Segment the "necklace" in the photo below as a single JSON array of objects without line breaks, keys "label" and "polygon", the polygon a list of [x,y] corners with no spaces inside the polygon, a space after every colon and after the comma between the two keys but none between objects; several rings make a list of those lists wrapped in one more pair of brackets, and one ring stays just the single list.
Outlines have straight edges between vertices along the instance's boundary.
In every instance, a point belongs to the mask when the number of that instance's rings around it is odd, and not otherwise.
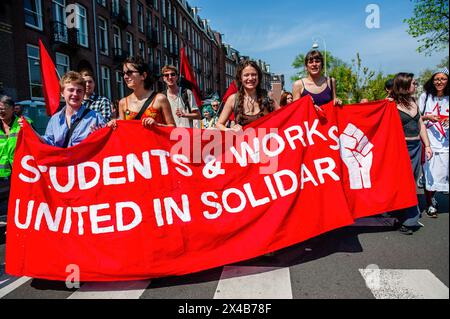
[{"label": "necklace", "polygon": [[247,101],[248,111],[247,113],[254,113],[256,101],[257,100],[247,95],[245,95],[245,100]]}]

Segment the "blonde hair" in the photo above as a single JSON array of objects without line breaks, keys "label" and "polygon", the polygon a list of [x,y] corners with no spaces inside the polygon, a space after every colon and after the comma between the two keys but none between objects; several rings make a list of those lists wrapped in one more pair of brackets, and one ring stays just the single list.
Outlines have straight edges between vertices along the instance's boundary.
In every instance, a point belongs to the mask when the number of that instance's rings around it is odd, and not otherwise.
[{"label": "blonde hair", "polygon": [[163,74],[168,71],[172,71],[176,73],[178,77],[178,71],[176,67],[172,65],[166,65],[162,68],[161,73]]},{"label": "blonde hair", "polygon": [[80,73],[73,71],[69,71],[63,75],[60,81],[60,87],[61,91],[63,91],[66,84],[73,83],[74,83],[83,87],[83,91],[85,88],[85,81],[83,77]]}]

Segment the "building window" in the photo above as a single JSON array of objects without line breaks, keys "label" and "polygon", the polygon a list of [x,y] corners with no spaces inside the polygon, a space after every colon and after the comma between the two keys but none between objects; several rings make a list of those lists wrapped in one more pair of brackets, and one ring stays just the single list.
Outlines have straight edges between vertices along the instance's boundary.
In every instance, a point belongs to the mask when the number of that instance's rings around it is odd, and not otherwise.
[{"label": "building window", "polygon": [[87,10],[82,6],[78,4],[77,5],[77,9],[79,9],[75,11],[76,13],[77,24],[79,28],[78,31],[78,44],[85,47],[88,47],[88,37],[87,16]]},{"label": "building window", "polygon": [[155,17],[155,29],[157,36],[157,42],[160,43],[160,37],[159,18]]},{"label": "building window", "polygon": [[178,46],[179,48],[178,43],[179,43],[178,40],[178,36],[176,33],[174,36],[174,53],[177,54],[178,54],[179,51]]},{"label": "building window", "polygon": [[25,0],[24,2],[25,24],[25,25],[42,31],[43,29],[42,11],[41,2],[40,0]]},{"label": "building window", "polygon": [[124,0],[125,4],[126,15],[128,23],[130,24],[132,23],[131,10],[131,0]]},{"label": "building window", "polygon": [[118,15],[120,11],[119,8],[120,8],[119,4],[119,0],[111,0],[111,4],[112,12],[114,15]]},{"label": "building window", "polygon": [[118,97],[121,98],[125,96],[124,91],[124,87],[123,78],[119,70],[115,72],[116,80],[116,92],[118,93]]},{"label": "building window", "polygon": [[115,54],[121,54],[122,52],[121,34],[120,30],[117,26],[113,26],[113,42]]},{"label": "building window", "polygon": [[59,77],[61,77],[67,72],[70,70],[70,61],[69,56],[66,55],[61,53],[56,52],[56,57],[55,61],[56,63],[56,67]]},{"label": "building window", "polygon": [[163,18],[166,18],[166,2],[165,0],[161,0],[161,11]]},{"label": "building window", "polygon": [[98,26],[99,28],[99,48],[101,53],[107,55],[108,55],[109,48],[108,41],[108,28],[107,21],[99,16]]},{"label": "building window", "polygon": [[155,10],[159,10],[159,3],[158,5],[159,1],[160,0],[153,0],[153,6]]},{"label": "building window", "polygon": [[151,67],[153,66],[154,60],[154,53],[152,48],[148,47],[148,62]]},{"label": "building window", "polygon": [[39,48],[35,46],[31,45],[27,45],[28,70],[29,77],[30,95],[32,97],[43,97],[42,90],[42,84],[40,68],[40,57]]},{"label": "building window", "polygon": [[150,32],[152,28],[152,17],[151,12],[148,8],[147,10],[147,18],[146,22],[147,28],[147,32]]},{"label": "building window", "polygon": [[140,40],[139,41],[139,45],[138,43],[139,49],[139,53],[144,60],[146,59],[145,52],[145,45],[144,41]]},{"label": "building window", "polygon": [[110,71],[108,67],[102,66],[101,69],[102,87],[102,94],[111,100],[111,96],[110,77]]},{"label": "building window", "polygon": [[144,32],[144,8],[142,4],[138,2],[137,7],[137,19],[138,27],[139,31]]},{"label": "building window", "polygon": [[65,12],[65,0],[52,0],[52,10],[53,20],[52,25],[53,29],[52,34],[53,40],[61,42],[68,43],[68,34],[66,25]]},{"label": "building window", "polygon": [[133,43],[133,35],[127,32],[126,35],[127,51],[128,49],[129,56],[134,56]]},{"label": "building window", "polygon": [[163,23],[163,45],[165,49],[166,47],[166,50],[168,46],[167,35],[167,29],[165,25]]},{"label": "building window", "polygon": [[169,25],[172,25],[172,15],[171,4],[172,3],[168,2],[168,15]]},{"label": "building window", "polygon": [[106,7],[106,0],[97,0],[97,3],[102,6],[105,7]]},{"label": "building window", "polygon": [[173,39],[172,30],[169,30],[169,35],[168,33],[169,41],[169,50],[172,54],[174,52],[173,41]]},{"label": "building window", "polygon": [[173,17],[174,17],[173,19],[174,27],[177,28],[178,21],[176,20],[178,19],[177,16],[177,10],[175,6],[173,9]]}]

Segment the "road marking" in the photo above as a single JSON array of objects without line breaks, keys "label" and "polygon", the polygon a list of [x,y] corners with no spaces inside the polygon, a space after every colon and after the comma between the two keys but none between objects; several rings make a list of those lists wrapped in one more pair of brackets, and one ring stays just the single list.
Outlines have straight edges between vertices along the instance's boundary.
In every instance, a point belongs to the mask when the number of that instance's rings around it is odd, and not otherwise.
[{"label": "road marking", "polygon": [[289,268],[263,267],[226,266],[225,265],[213,299],[293,299],[290,274]]},{"label": "road marking", "polygon": [[2,298],[25,283],[29,281],[32,278],[30,277],[23,276],[14,281],[10,284],[0,289],[0,299]]},{"label": "road marking", "polygon": [[369,288],[376,299],[449,299],[449,288],[438,279],[433,273],[428,270],[405,270],[383,269],[358,269],[366,282],[366,286]]},{"label": "road marking", "polygon": [[151,280],[142,280],[138,281],[109,282],[91,282],[83,284],[78,290],[68,297],[68,299],[138,299],[143,294],[145,290],[150,284]]}]

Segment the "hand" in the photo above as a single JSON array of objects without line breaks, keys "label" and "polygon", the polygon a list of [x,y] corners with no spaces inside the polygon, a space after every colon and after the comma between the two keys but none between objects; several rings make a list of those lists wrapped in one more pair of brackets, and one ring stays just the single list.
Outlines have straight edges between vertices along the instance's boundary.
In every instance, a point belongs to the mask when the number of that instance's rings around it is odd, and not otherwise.
[{"label": "hand", "polygon": [[448,129],[449,127],[449,118],[446,118],[442,120],[441,123],[444,129]]},{"label": "hand", "polygon": [[388,97],[385,99],[391,102],[395,101],[394,100],[393,98],[389,97]]},{"label": "hand", "polygon": [[150,117],[146,118],[145,117],[142,121],[142,125],[146,128],[151,128],[155,123],[156,125],[156,123],[155,119],[154,119]]},{"label": "hand", "polygon": [[429,114],[425,116],[425,120],[428,120],[434,123],[439,121],[440,119],[441,118],[437,115]]},{"label": "hand", "polygon": [[433,152],[430,146],[426,146],[425,149],[425,154],[428,161],[432,159],[431,158],[433,157]]},{"label": "hand", "polygon": [[98,126],[92,125],[90,127],[90,132],[92,133],[99,130],[104,127],[106,126],[103,124],[99,125],[96,125]]},{"label": "hand", "polygon": [[25,118],[21,117],[18,119],[18,123],[21,128],[23,128],[24,124],[24,119]]},{"label": "hand", "polygon": [[341,157],[347,167],[349,172],[350,188],[353,189],[371,189],[371,180],[370,171],[372,166],[373,156],[373,145],[359,128],[350,123],[339,137],[340,143],[340,151]]},{"label": "hand", "polygon": [[114,131],[117,127],[117,120],[114,119],[110,121],[105,125],[108,127],[113,129]]},{"label": "hand", "polygon": [[177,108],[176,111],[176,115],[179,117],[184,117],[185,115],[185,113],[179,108]]},{"label": "hand", "polygon": [[342,106],[343,104],[342,100],[338,98],[334,99],[334,105],[337,106]]},{"label": "hand", "polygon": [[243,129],[241,125],[237,124],[235,125],[231,128],[232,131],[237,132],[243,131]]}]

